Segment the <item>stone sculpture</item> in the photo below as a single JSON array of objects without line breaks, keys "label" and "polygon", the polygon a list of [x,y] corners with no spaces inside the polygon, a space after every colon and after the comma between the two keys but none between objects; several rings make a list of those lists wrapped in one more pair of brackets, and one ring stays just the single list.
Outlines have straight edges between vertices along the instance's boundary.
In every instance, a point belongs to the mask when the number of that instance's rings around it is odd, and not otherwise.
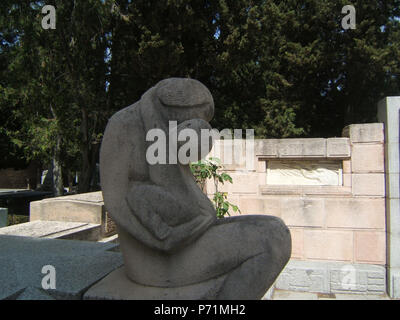
[{"label": "stone sculpture", "polygon": [[227,218],[217,220],[215,210],[211,202],[197,185],[188,165],[180,164],[147,164],[146,151],[150,143],[146,141],[146,132],[156,128],[168,132],[169,121],[177,121],[177,131],[190,127],[198,132],[202,129],[211,129],[208,123],[214,115],[214,103],[211,93],[203,84],[193,79],[171,78],[160,82],[144,94],[140,101],[118,112],[110,119],[105,132],[100,153],[100,171],[102,191],[106,208],[116,223],[122,252],[125,264],[123,268],[115,271],[88,292],[86,298],[123,299],[260,299],[272,284],[290,258],[291,250],[291,239],[289,230],[279,218],[270,216],[243,216]]}]

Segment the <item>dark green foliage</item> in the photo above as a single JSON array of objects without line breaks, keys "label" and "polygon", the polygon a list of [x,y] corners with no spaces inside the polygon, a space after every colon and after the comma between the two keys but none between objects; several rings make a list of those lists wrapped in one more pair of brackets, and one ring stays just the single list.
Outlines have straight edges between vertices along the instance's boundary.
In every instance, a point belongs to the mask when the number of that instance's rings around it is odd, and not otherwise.
[{"label": "dark green foliage", "polygon": [[[57,15],[57,30],[44,30],[41,25],[42,14],[41,9],[43,3],[39,1],[21,1],[16,4],[6,0],[1,3],[1,60],[6,61],[1,71],[4,76],[0,85],[0,107],[7,115],[2,137],[6,141],[10,142],[23,152],[27,160],[37,160],[46,165],[50,163],[65,167],[67,171],[81,171],[81,191],[88,191],[98,151],[101,136],[108,117],[112,114],[108,105],[106,88],[107,66],[105,52],[109,42],[106,35],[111,14],[110,8],[100,1],[56,1]],[[10,152],[2,150],[5,154]]]},{"label": "dark green foliage", "polygon": [[10,214],[8,216],[7,226],[15,225],[18,224],[25,223],[29,222],[29,216],[24,215],[20,215]]},{"label": "dark green foliage", "polygon": [[[216,123],[231,127],[255,127],[258,137],[329,136],[340,135],[342,129],[346,124],[376,121],[376,102],[387,95],[399,94],[400,52],[399,21],[392,18],[400,15],[400,1],[351,1],[357,12],[357,30],[343,30],[341,26],[341,9],[349,1],[328,1],[324,0],[288,1],[219,1],[225,5],[221,15],[221,33],[219,38],[221,50],[218,54],[218,65],[217,104],[225,106],[217,114]],[[251,5],[250,9],[245,11],[246,3]]]},{"label": "dark green foliage", "polygon": [[351,2],[357,13],[357,29],[343,31],[341,24],[343,6],[350,4],[347,0],[214,0],[96,0],[52,1],[57,10],[57,30],[42,30],[41,25],[43,1],[21,1],[1,0],[0,8],[0,167],[16,159],[36,159],[44,163],[59,159],[65,171],[81,171],[80,191],[88,191],[103,131],[108,118],[116,111],[137,101],[148,88],[167,77],[189,77],[198,79],[210,88],[215,100],[216,112],[212,125],[219,129],[228,128],[255,128],[257,138],[314,137],[340,136],[342,128],[349,123],[376,122],[376,104],[383,96],[400,94],[400,24],[400,0],[356,0]]}]

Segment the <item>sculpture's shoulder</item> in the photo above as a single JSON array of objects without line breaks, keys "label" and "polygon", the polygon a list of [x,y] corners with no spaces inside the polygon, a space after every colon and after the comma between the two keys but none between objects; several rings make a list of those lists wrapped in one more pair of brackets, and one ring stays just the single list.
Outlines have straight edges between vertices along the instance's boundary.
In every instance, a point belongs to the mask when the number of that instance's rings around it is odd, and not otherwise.
[{"label": "sculpture's shoulder", "polygon": [[139,103],[135,103],[117,112],[109,119],[103,136],[102,147],[103,152],[111,152],[107,149],[114,149],[118,147],[119,151],[123,148],[131,148],[130,146],[136,145],[137,146],[142,144],[144,132]]},{"label": "sculpture's shoulder", "polygon": [[[116,173],[123,173],[124,177],[120,178],[124,180],[129,178],[136,179],[142,179],[143,175],[147,177],[147,166],[145,160],[145,136],[140,111],[140,105],[136,103],[117,112],[109,119],[103,138],[100,154],[100,163],[103,167],[101,174],[106,181],[109,175],[111,180]],[[127,171],[130,174],[126,175]]]},{"label": "sculpture's shoulder", "polygon": [[113,127],[114,131],[117,128],[125,129],[141,127],[142,123],[140,108],[139,102],[131,105],[120,110],[113,115],[108,121],[107,127]]}]

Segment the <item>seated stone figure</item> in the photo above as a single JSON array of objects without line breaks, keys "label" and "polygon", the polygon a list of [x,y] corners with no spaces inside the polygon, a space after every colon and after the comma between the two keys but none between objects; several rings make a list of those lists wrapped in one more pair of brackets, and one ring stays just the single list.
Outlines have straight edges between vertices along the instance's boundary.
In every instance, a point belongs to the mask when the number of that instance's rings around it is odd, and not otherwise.
[{"label": "seated stone figure", "polygon": [[[188,165],[180,163],[150,165],[146,159],[146,151],[152,142],[146,142],[146,134],[152,129],[162,129],[167,135],[170,121],[177,121],[177,132],[185,128],[191,128],[198,132],[202,129],[212,129],[208,123],[214,115],[214,101],[209,91],[202,83],[191,79],[171,78],[161,82],[146,92],[138,102],[116,113],[109,121],[103,139],[100,156],[101,185],[106,208],[116,223],[125,264],[123,269],[103,280],[103,287],[109,294],[103,294],[102,298],[134,299],[260,299],[272,284],[289,259],[291,252],[291,239],[289,230],[279,218],[270,216],[243,216],[218,219],[212,203],[197,185]],[[199,158],[205,157],[199,152]]]}]

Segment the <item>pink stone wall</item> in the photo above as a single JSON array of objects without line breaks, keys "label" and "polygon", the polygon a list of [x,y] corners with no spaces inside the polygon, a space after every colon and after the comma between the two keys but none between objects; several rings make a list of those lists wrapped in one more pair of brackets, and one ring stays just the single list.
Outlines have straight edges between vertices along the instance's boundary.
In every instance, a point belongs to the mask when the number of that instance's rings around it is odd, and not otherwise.
[{"label": "pink stone wall", "polygon": [[[317,260],[386,265],[385,214],[384,130],[382,124],[377,124],[368,124],[352,125],[343,129],[343,138],[321,139],[276,139],[255,141],[255,169],[246,172],[244,164],[226,166],[226,171],[233,179],[233,184],[228,183],[220,188],[220,191],[227,192],[229,201],[238,205],[243,214],[263,214],[281,217],[292,231],[292,258],[298,260]],[[343,177],[343,186],[288,186],[266,185],[266,174],[267,161],[271,159],[321,160],[334,159],[342,162]],[[214,192],[214,186],[210,181],[206,186],[210,198]]]}]

